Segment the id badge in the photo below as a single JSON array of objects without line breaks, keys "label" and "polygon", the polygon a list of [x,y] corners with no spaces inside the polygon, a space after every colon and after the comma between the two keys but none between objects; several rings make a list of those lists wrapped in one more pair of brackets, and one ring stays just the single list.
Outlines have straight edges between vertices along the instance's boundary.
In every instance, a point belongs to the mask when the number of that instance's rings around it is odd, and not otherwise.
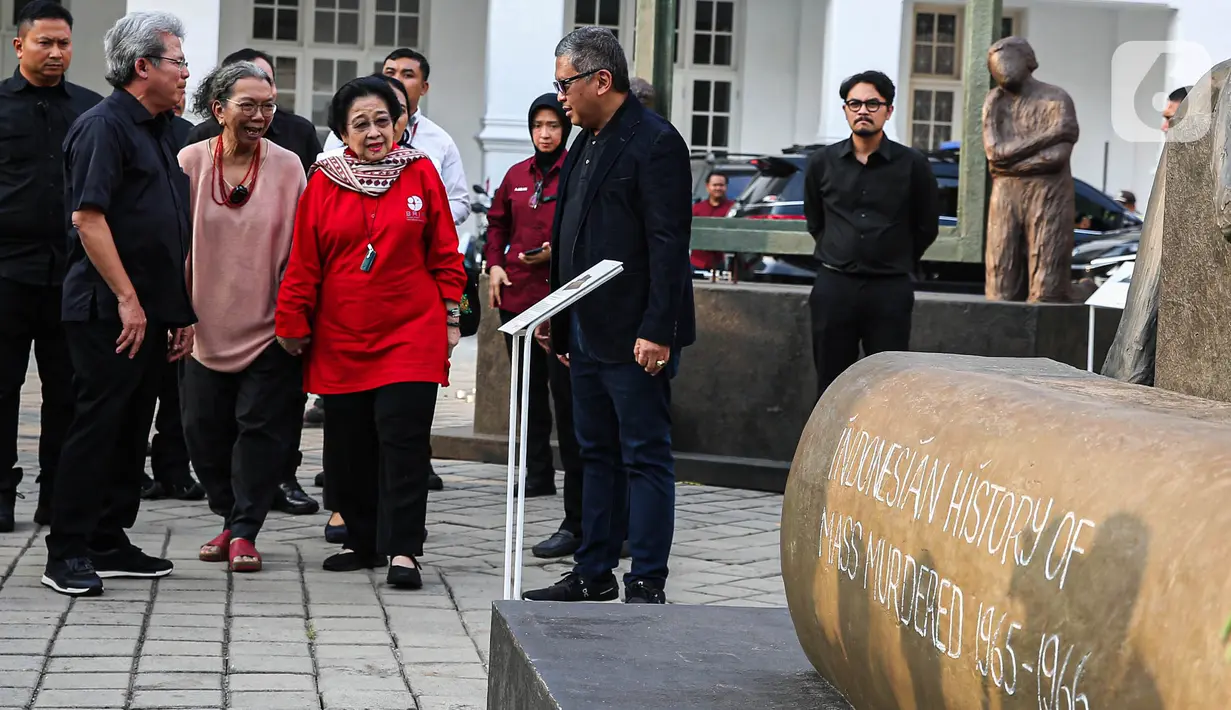
[{"label": "id badge", "polygon": [[367,246],[367,252],[360,267],[362,272],[370,272],[373,267],[377,255],[370,242]]}]

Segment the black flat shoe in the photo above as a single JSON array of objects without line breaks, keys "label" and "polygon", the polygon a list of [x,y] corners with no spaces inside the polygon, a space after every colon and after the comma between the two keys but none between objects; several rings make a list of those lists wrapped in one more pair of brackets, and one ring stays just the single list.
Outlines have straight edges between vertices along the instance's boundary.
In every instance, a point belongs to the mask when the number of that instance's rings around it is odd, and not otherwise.
[{"label": "black flat shoe", "polygon": [[323,488],[325,483],[325,474],[323,471],[315,475],[314,481],[314,485],[319,488]]},{"label": "black flat shoe", "polygon": [[273,510],[293,515],[308,515],[317,513],[320,508],[319,503],[303,491],[297,481],[288,481],[280,484],[272,505]]},{"label": "black flat shoe", "polygon": [[387,583],[394,588],[416,590],[422,588],[421,567],[416,559],[412,557],[413,567],[391,564],[387,573]]},{"label": "black flat shoe", "polygon": [[438,491],[443,490],[443,481],[439,475],[433,471],[429,474],[428,481],[428,491]]},{"label": "black flat shoe", "polygon": [[340,544],[345,545],[348,539],[347,527],[344,523],[340,525],[332,525],[327,523],[324,530],[324,534],[326,542],[332,544]]},{"label": "black flat shoe", "polygon": [[328,557],[323,561],[322,568],[327,571],[338,572],[350,572],[368,569],[373,569],[386,566],[389,560],[384,556],[363,554],[352,550],[344,549],[343,551]]}]

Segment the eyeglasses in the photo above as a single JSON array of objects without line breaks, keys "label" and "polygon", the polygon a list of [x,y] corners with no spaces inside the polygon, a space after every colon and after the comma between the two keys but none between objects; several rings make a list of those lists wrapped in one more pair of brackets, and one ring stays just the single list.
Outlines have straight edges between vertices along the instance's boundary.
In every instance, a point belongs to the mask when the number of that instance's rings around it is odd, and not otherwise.
[{"label": "eyeglasses", "polygon": [[258,104],[246,101],[240,102],[230,99],[225,100],[238,107],[243,114],[248,117],[254,117],[259,109],[260,113],[267,117],[271,117],[276,113],[277,105],[272,103],[268,103]]},{"label": "eyeglasses", "polygon": [[543,197],[543,180],[537,180],[535,190],[530,199],[529,205],[532,209],[536,209],[541,204],[546,204],[555,201],[558,196],[554,195]]},{"label": "eyeglasses", "polygon": [[562,80],[553,81],[553,85],[559,94],[567,94],[570,85],[579,80],[590,76],[602,70],[602,68],[580,73]]},{"label": "eyeglasses", "polygon": [[182,71],[188,69],[189,64],[187,59],[178,59],[156,55],[148,55],[143,58],[154,60],[162,60],[174,64]]},{"label": "eyeglasses", "polygon": [[851,111],[856,113],[865,106],[870,113],[877,113],[882,107],[890,105],[878,99],[872,99],[864,101],[855,99],[850,99],[845,102],[845,106]]}]

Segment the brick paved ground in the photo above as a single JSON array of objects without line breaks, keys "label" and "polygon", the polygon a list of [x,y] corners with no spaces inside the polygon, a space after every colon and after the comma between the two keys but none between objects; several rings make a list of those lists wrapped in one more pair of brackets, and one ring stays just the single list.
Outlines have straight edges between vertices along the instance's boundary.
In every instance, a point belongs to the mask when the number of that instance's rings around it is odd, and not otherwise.
[{"label": "brick paved ground", "polygon": [[[23,486],[28,498],[18,501],[19,530],[0,536],[0,708],[86,708],[373,709],[466,710],[485,707],[490,603],[500,596],[503,564],[504,467],[440,461],[435,464],[447,488],[431,495],[424,589],[413,593],[386,589],[383,572],[342,574],[322,572],[320,562],[334,550],[321,536],[326,514],[295,517],[272,513],[259,542],[266,570],[254,575],[228,575],[224,566],[196,561],[197,548],[216,533],[220,524],[203,503],[145,502],[133,535],[136,544],[175,560],[176,573],[159,581],[107,580],[104,598],[68,600],[38,585],[45,559],[44,533],[33,526],[33,484],[29,475]],[[777,552],[780,496],[681,484],[677,490],[677,524],[668,595],[673,603],[785,606]],[[441,394],[436,425],[451,426],[470,421],[473,406],[464,399],[474,386],[473,338],[459,351],[453,385]],[[20,466],[36,470],[38,381],[32,374],[24,395]],[[527,500],[527,542],[531,544],[554,530],[562,501],[558,498]],[[567,563],[538,561],[526,553],[525,587],[549,583],[568,570]],[[320,429],[305,431],[302,481],[312,494],[311,477],[320,469]]]}]

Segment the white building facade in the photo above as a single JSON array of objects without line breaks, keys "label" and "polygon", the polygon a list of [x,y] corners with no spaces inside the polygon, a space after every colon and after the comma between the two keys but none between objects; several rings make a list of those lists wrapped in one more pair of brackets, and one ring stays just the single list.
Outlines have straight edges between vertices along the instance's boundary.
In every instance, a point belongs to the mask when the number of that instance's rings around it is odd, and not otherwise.
[{"label": "white building facade", "polygon": [[[493,191],[509,165],[531,154],[525,113],[533,98],[552,89],[555,42],[574,26],[595,24],[612,28],[633,57],[636,0],[63,0],[77,18],[71,80],[104,93],[102,39],[105,30],[126,11],[157,8],[174,12],[186,20],[186,48],[194,83],[228,53],[249,45],[275,56],[280,106],[324,125],[324,108],[338,84],[380,68],[384,56],[396,46],[414,47],[429,57],[432,74],[422,110],[455,137],[471,184],[490,181]],[[925,150],[961,136],[964,2],[895,0],[678,0],[677,39],[671,119],[695,150],[751,154],[776,153],[791,145],[830,142],[848,135],[837,92],[842,79],[863,69],[880,69],[898,84],[897,110],[887,129],[892,138]],[[1077,106],[1082,135],[1073,157],[1074,175],[1108,191],[1133,190],[1144,207],[1160,148],[1158,141],[1131,142],[1117,135],[1112,118],[1113,105],[1126,80],[1115,71],[1116,48],[1133,41],[1184,41],[1204,50],[1211,63],[1231,58],[1231,5],[1224,0],[1004,0],[1004,32],[1023,36],[1033,44],[1041,65],[1035,76],[1068,89]],[[1209,67],[1191,56],[1164,55],[1133,78],[1141,123],[1158,125],[1157,95],[1195,82]],[[0,16],[9,35],[22,0],[0,0]],[[17,62],[9,51],[0,69],[11,74]]]}]

